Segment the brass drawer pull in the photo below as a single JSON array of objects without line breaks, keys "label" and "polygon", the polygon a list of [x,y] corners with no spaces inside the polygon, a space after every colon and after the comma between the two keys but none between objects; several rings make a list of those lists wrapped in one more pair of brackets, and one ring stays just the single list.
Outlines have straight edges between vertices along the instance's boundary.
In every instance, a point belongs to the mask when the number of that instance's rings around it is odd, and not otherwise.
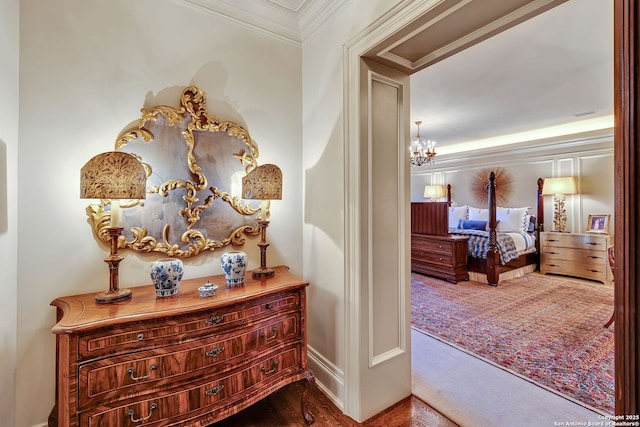
[{"label": "brass drawer pull", "polygon": [[600,245],[600,243],[594,242],[587,242],[587,244],[592,245]]},{"label": "brass drawer pull", "polygon": [[588,269],[588,271],[596,273],[599,273],[600,271],[596,269]]},{"label": "brass drawer pull", "polygon": [[260,333],[260,337],[262,338],[266,338],[266,341],[272,340],[272,339],[276,338],[278,330],[278,328],[274,326],[275,327],[272,327],[271,331],[274,334],[269,337],[266,337],[266,334],[263,332]]},{"label": "brass drawer pull", "polygon": [[149,413],[146,417],[142,417],[137,419],[133,418],[135,413],[133,409],[129,409],[127,413],[133,423],[138,423],[147,420],[151,417],[154,410],[158,408],[158,406],[156,403],[152,403],[149,407]]},{"label": "brass drawer pull", "polygon": [[205,394],[211,396],[216,395],[224,389],[224,385],[217,385],[219,386],[215,386],[210,389],[205,391]]},{"label": "brass drawer pull", "polygon": [[268,310],[272,310],[274,307],[272,303],[268,303],[266,306],[266,307]]},{"label": "brass drawer pull", "polygon": [[272,361],[272,369],[268,371],[266,369],[263,365],[260,369],[265,375],[273,374],[272,373],[276,372],[278,363],[278,361],[277,359]]},{"label": "brass drawer pull", "polygon": [[548,251],[545,253],[550,254],[560,254],[558,252]]},{"label": "brass drawer pull", "polygon": [[595,259],[600,259],[601,257],[593,255],[589,255],[591,256],[587,256],[588,258]]},{"label": "brass drawer pull", "polygon": [[[129,367],[127,371],[129,374],[132,380],[137,381],[143,379],[149,378],[153,372],[149,372],[149,374],[142,376],[136,377],[134,376],[135,372],[135,370],[133,367]],[[150,367],[150,371],[157,369],[157,365],[153,363]]]},{"label": "brass drawer pull", "polygon": [[211,318],[205,321],[205,324],[210,325],[214,325],[218,324],[222,322],[224,318],[224,316],[212,316]]},{"label": "brass drawer pull", "polygon": [[216,347],[218,348],[214,348],[211,350],[206,352],[205,355],[209,357],[216,357],[225,350],[224,349],[223,347]]},{"label": "brass drawer pull", "polygon": [[138,333],[137,338],[138,341],[142,341],[144,338],[144,333],[140,332],[142,333]]}]

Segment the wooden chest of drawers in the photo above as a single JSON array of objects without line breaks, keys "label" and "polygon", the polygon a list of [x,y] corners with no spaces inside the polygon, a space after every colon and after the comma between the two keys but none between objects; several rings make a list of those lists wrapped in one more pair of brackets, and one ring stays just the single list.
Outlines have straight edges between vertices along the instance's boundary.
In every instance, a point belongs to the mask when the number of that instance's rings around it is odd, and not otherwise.
[{"label": "wooden chest of drawers", "polygon": [[462,280],[469,280],[469,275],[467,267],[467,244],[468,238],[464,236],[442,235],[430,235],[426,234],[412,233],[411,238],[411,270],[423,274],[440,278],[455,283]]},{"label": "wooden chest of drawers", "polygon": [[[306,282],[290,274],[286,267],[277,267],[275,277],[264,280],[245,279],[245,285],[226,290],[223,275],[181,281],[179,295],[156,299],[154,286],[135,287],[131,300],[112,304],[96,305],[93,294],[62,297],[51,302],[57,309],[57,323],[53,328],[57,349],[56,402],[48,425],[95,427],[102,426],[206,426],[237,412],[293,381],[306,380],[305,391],[301,397],[303,413],[307,422],[312,423],[313,417],[306,408],[308,390],[315,380],[307,365],[306,340]],[[219,285],[218,295],[201,299],[196,289],[208,280]]]},{"label": "wooden chest of drawers", "polygon": [[540,266],[542,274],[552,273],[578,277],[599,281],[608,284],[612,279],[607,256],[607,248],[610,244],[610,238],[607,234],[542,232],[540,236],[541,259]]}]

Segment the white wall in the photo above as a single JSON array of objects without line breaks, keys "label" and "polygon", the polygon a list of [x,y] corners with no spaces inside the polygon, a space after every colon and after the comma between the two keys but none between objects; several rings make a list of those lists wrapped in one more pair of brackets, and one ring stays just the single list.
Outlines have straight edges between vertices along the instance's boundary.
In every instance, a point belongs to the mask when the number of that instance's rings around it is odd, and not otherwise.
[{"label": "white wall", "polygon": [[0,0],[0,58],[0,109],[0,269],[2,276],[0,283],[0,360],[0,419],[3,425],[11,426],[15,425],[15,395],[13,391],[15,387],[17,308],[17,257],[18,243],[17,186],[18,145],[19,67],[19,0]]},{"label": "white wall", "polygon": [[[84,211],[90,201],[79,199],[79,169],[93,155],[112,149],[117,135],[140,116],[140,107],[162,104],[177,106],[183,87],[194,84],[207,93],[208,111],[221,118],[235,121],[245,126],[260,149],[259,163],[275,163],[281,167],[284,179],[283,200],[272,203],[268,258],[269,265],[288,264],[296,274],[302,274],[302,139],[301,48],[189,6],[187,2],[148,0],[129,1],[71,0],[56,1],[24,0],[21,5],[20,45],[20,141],[18,209],[21,223],[20,246],[18,254],[18,323],[17,426],[31,426],[45,421],[54,402],[55,339],[50,330],[55,321],[55,310],[48,305],[57,296],[106,290],[108,286],[107,248],[96,243]],[[142,256],[126,251],[120,267],[120,282],[123,287],[149,283],[148,267],[155,256]],[[185,278],[220,273],[219,252],[185,261]],[[259,264],[258,237],[244,245],[251,261],[250,268]],[[0,250],[8,252],[15,244],[15,235],[7,244],[0,233]]]},{"label": "white wall", "polygon": [[[424,201],[423,190],[425,185],[436,184],[452,184],[452,204],[479,206],[474,200],[469,186],[481,169],[503,167],[513,178],[513,191],[507,203],[512,207],[527,206],[531,207],[530,213],[535,213],[536,205],[537,178],[572,176],[576,178],[578,195],[566,196],[567,232],[586,232],[588,214],[611,214],[610,231],[613,235],[614,193],[613,134],[609,131],[604,131],[594,135],[587,135],[559,138],[552,142],[532,142],[515,146],[508,146],[485,153],[475,152],[454,158],[436,157],[437,164],[412,170],[411,187],[411,200],[417,202]],[[553,231],[553,196],[545,196],[544,201],[545,212],[544,219],[545,231]]]}]

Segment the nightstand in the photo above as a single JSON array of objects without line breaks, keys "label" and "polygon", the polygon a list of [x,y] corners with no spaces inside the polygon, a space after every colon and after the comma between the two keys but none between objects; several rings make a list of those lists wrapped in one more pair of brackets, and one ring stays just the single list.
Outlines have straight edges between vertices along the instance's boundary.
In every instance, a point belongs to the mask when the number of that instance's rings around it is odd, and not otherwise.
[{"label": "nightstand", "polygon": [[598,281],[607,284],[611,282],[612,278],[607,259],[607,248],[610,244],[610,236],[606,234],[583,233],[540,232],[540,239],[541,256],[540,269],[542,274],[552,273],[583,278]]}]

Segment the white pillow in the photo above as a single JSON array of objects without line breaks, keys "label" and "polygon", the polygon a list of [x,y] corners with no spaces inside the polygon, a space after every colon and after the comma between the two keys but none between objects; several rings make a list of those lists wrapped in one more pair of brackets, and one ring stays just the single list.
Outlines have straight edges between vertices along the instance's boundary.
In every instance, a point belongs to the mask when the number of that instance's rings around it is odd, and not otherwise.
[{"label": "white pillow", "polygon": [[455,207],[449,207],[448,224],[448,228],[458,228],[459,221],[461,220],[463,221],[468,219],[469,208],[468,204],[463,206]]},{"label": "white pillow", "polygon": [[496,219],[498,220],[497,231],[502,232],[522,232],[527,230],[526,218],[529,209],[528,207],[516,208],[511,208],[497,207],[496,212]]},{"label": "white pillow", "polygon": [[468,219],[471,220],[489,221],[489,213],[488,209],[484,209],[472,207],[469,207],[469,215]]}]

